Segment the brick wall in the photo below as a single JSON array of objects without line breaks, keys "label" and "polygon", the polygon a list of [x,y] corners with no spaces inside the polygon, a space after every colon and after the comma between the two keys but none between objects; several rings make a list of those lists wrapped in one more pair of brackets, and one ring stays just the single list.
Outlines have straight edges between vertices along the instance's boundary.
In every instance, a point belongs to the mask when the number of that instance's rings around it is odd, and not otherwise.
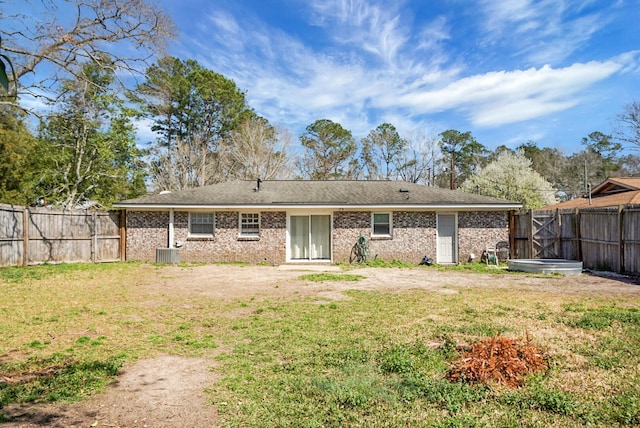
[{"label": "brick wall", "polygon": [[[233,262],[238,261],[254,263],[265,262],[272,264],[286,263],[286,212],[262,212],[260,219],[261,226],[259,239],[239,237],[239,212],[215,212],[215,236],[211,238],[188,238],[188,212],[174,212],[174,240],[182,244],[180,251],[180,262]],[[435,212],[393,212],[392,238],[371,237],[371,211],[335,211],[333,215],[333,228],[332,241],[334,262],[348,262],[352,248],[361,234],[369,240],[371,258],[376,256],[389,261],[394,259],[418,264],[424,255],[436,259],[437,237]],[[458,254],[460,262],[466,262],[472,252],[478,259],[487,245],[495,245],[498,241],[509,240],[509,221],[507,212],[459,212],[458,217]],[[154,262],[156,248],[167,248],[169,212],[142,212],[128,211],[127,216],[127,259]]]},{"label": "brick wall", "polygon": [[361,234],[370,240],[371,230],[371,213],[362,211],[338,211],[333,213],[333,228],[332,235],[333,257],[334,262],[349,262],[350,253],[353,246]]},{"label": "brick wall", "polygon": [[155,261],[157,248],[167,248],[168,244],[168,232],[169,212],[136,212],[128,211],[126,217],[126,260]]},{"label": "brick wall", "polygon": [[371,211],[357,211],[355,212],[334,212],[334,221],[333,237],[334,247],[334,262],[348,262],[351,250],[361,233],[369,240],[369,251],[371,259],[376,256],[387,261],[396,260],[419,263],[425,255],[435,258],[436,241],[435,212],[392,212],[392,237],[371,237]]},{"label": "brick wall", "polygon": [[[260,219],[261,225],[259,238],[247,238],[239,236],[239,212],[215,212],[215,235],[210,238],[189,238],[188,233],[188,213],[176,211],[174,215],[174,240],[180,243],[180,262],[239,262],[281,264],[286,262],[286,212],[262,212]],[[141,212],[129,211],[127,215],[128,222],[127,235],[127,259],[155,262],[155,248],[166,248],[168,241],[168,228],[169,214],[165,212]],[[140,226],[146,223],[148,228]]]},{"label": "brick wall", "polygon": [[494,247],[498,241],[509,241],[509,216],[508,212],[460,212],[458,216],[458,231],[459,241],[458,245],[459,261],[466,262],[470,259],[470,254],[474,254],[477,262],[487,245]]}]

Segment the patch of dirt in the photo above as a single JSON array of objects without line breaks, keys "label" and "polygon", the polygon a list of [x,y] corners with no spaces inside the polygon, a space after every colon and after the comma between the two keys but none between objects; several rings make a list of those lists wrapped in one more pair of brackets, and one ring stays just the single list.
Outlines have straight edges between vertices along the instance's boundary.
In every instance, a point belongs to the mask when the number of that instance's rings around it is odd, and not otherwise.
[{"label": "patch of dirt", "polygon": [[436,292],[451,294],[465,288],[503,288],[550,292],[563,294],[600,295],[605,291],[609,296],[640,292],[640,280],[627,277],[604,277],[592,275],[543,276],[521,275],[479,274],[456,271],[439,271],[427,268],[407,269],[365,267],[353,269],[348,273],[365,276],[361,281],[331,281],[323,282],[299,281],[300,276],[321,271],[340,272],[340,267],[329,265],[285,265],[277,267],[260,266],[206,265],[191,267],[179,267],[167,266],[157,271],[158,280],[149,285],[151,291],[161,291],[187,295],[202,295],[223,300],[232,300],[263,296],[289,298],[304,296],[338,300],[348,298],[343,293],[348,290],[399,292],[417,289],[424,289]]},{"label": "patch of dirt", "polygon": [[210,369],[212,364],[209,360],[168,356],[139,361],[128,367],[124,368],[116,380],[105,393],[94,396],[81,403],[62,405],[37,405],[12,406],[2,410],[13,419],[6,427],[150,427],[215,427],[217,418],[215,407],[208,404],[204,389],[216,381],[216,376]]},{"label": "patch of dirt", "polygon": [[[358,281],[316,282],[299,280],[299,276],[320,271],[340,271],[340,267],[325,265],[287,265],[278,267],[258,266],[206,265],[190,267],[167,267],[143,266],[149,275],[149,281],[133,284],[150,297],[159,292],[180,295],[200,295],[225,300],[242,300],[254,297],[287,298],[312,297],[319,303],[349,298],[344,291],[353,290],[378,291],[398,293],[418,289],[441,293],[456,293],[469,288],[507,288],[517,290],[532,290],[549,293],[603,296],[632,295],[640,293],[640,282],[635,278],[585,275],[552,277],[546,276],[471,274],[464,272],[442,272],[431,269],[357,268],[348,273],[363,275],[365,279]],[[174,356],[163,356],[157,358],[139,361],[123,369],[121,374],[105,393],[94,396],[80,403],[64,405],[39,405],[13,406],[2,410],[13,419],[5,426],[12,427],[213,427],[217,426],[216,408],[208,403],[204,390],[216,381],[216,376],[210,369],[214,364],[213,360],[187,358]]]}]

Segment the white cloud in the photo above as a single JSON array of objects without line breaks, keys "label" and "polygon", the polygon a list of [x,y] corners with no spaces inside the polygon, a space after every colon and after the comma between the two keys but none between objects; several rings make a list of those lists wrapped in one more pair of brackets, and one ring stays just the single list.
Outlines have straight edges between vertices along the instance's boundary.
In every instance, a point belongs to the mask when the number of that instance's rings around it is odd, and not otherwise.
[{"label": "white cloud", "polygon": [[534,142],[539,141],[546,137],[546,133],[542,131],[537,127],[527,127],[525,132],[521,132],[515,135],[510,136],[509,138],[504,141],[500,142],[500,144],[503,144],[508,147],[514,149],[519,146],[529,141],[533,141]]},{"label": "white cloud", "polygon": [[51,95],[42,91],[34,90],[21,94],[19,99],[19,103],[22,107],[39,115],[43,115],[47,114],[53,110],[51,103],[47,101]]},{"label": "white cloud", "polygon": [[[445,123],[439,112],[458,117],[458,121],[480,127],[490,128],[547,116],[570,108],[583,100],[597,83],[629,68],[637,69],[637,55],[630,53],[606,61],[579,63],[562,67],[542,66],[519,69],[517,65],[507,70],[472,73],[462,62],[452,62],[450,56],[458,54],[450,51],[451,25],[445,16],[433,17],[415,31],[411,43],[407,43],[405,31],[399,28],[397,10],[357,0],[316,0],[313,4],[313,23],[326,31],[326,38],[317,45],[306,44],[303,39],[268,25],[257,16],[249,14],[240,19],[219,11],[209,15],[208,26],[188,43],[202,64],[233,79],[241,89],[246,90],[249,104],[273,123],[287,127],[296,136],[315,120],[325,118],[338,121],[356,136],[363,136],[385,120],[408,133],[423,131],[437,135],[440,125],[446,128],[469,125]],[[541,20],[550,9],[551,2],[534,3],[522,1],[495,2],[496,21],[492,23],[500,33],[516,25],[519,32],[526,33],[535,27],[543,34],[557,34],[559,11],[551,19],[555,24]],[[499,28],[498,17],[508,19],[512,25]],[[371,61],[370,52],[376,52],[384,61]],[[574,31],[588,23],[577,20]],[[331,42],[346,35],[338,47]],[[561,47],[559,55],[572,47]]]},{"label": "white cloud", "polygon": [[398,11],[399,3],[379,3],[363,0],[317,0],[308,4],[312,9],[312,23],[326,29],[335,42],[344,45],[349,45],[370,53],[390,64],[397,58],[398,53],[408,41],[409,37],[407,26],[403,25],[401,17]]},{"label": "white cloud", "polygon": [[627,73],[640,74],[640,50],[633,50],[635,51],[624,52],[612,60],[623,65],[624,67],[623,72]]},{"label": "white cloud", "polygon": [[485,42],[491,45],[511,45],[519,55],[523,55],[535,64],[558,63],[564,60],[587,44],[593,35],[609,24],[610,18],[601,13],[589,13],[584,10],[585,3],[573,0],[507,0],[503,1],[483,0],[479,3],[485,20]]},{"label": "white cloud", "polygon": [[568,109],[576,105],[579,101],[575,100],[559,101],[540,99],[522,99],[509,101],[502,104],[496,103],[486,110],[476,109],[472,112],[472,121],[475,125],[482,126],[495,126],[527,120],[548,115]]},{"label": "white cloud", "polygon": [[147,143],[155,141],[159,134],[151,129],[153,124],[153,120],[146,118],[141,118],[134,121],[134,125],[136,128],[137,132],[136,132],[138,144],[142,147],[146,146]]},{"label": "white cloud", "polygon": [[404,94],[397,103],[410,107],[414,112],[423,114],[451,109],[457,109],[468,113],[472,122],[479,126],[496,126],[531,119],[570,108],[577,103],[580,92],[591,85],[612,75],[622,68],[621,64],[611,62],[592,62],[585,64],[575,64],[569,67],[557,69],[547,66],[538,69],[492,72],[460,79],[440,89],[419,91]]},{"label": "white cloud", "polygon": [[233,16],[220,10],[216,10],[208,15],[208,21],[200,27],[201,30],[207,32],[212,25],[215,28],[217,37],[220,37],[222,42],[231,50],[239,50],[243,49],[242,39],[244,38],[243,31],[239,24]]}]

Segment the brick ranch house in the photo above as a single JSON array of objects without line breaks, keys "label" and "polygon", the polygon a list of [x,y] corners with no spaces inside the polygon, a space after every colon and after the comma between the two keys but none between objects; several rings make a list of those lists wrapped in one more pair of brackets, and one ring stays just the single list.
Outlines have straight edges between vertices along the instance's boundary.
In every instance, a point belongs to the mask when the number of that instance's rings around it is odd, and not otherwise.
[{"label": "brick ranch house", "polygon": [[394,260],[419,263],[425,255],[440,263],[466,262],[471,254],[479,256],[486,247],[509,239],[509,211],[521,208],[520,204],[489,197],[404,182],[382,181],[234,181],[169,193],[165,192],[120,202],[114,205],[126,211],[126,260],[156,261],[156,248],[178,248],[180,262],[242,262],[279,264],[302,262],[348,262],[355,242],[362,234],[369,242],[369,254],[389,261]]}]

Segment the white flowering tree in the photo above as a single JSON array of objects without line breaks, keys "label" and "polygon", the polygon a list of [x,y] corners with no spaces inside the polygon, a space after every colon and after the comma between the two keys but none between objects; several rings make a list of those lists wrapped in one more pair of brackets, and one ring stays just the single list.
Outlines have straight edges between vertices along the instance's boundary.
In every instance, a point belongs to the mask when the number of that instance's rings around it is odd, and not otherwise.
[{"label": "white flowering tree", "polygon": [[531,161],[522,154],[509,151],[502,151],[496,159],[476,174],[465,180],[460,189],[469,193],[476,193],[522,203],[525,209],[535,209],[556,203],[556,191],[551,184],[531,167]]}]

